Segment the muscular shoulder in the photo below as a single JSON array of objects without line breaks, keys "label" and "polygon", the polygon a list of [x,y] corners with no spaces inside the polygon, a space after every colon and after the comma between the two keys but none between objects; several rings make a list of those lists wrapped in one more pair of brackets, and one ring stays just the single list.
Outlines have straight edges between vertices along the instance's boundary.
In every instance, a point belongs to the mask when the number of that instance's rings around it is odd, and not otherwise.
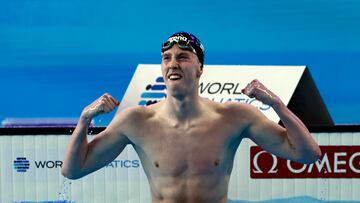
[{"label": "muscular shoulder", "polygon": [[110,129],[119,132],[117,133],[127,134],[126,132],[130,131],[134,126],[138,126],[139,125],[143,122],[150,118],[154,115],[154,111],[147,107],[137,106],[133,107],[131,107],[124,109],[120,110],[119,109],[111,122],[108,127]]},{"label": "muscular shoulder", "polygon": [[139,122],[147,119],[153,116],[154,116],[155,111],[148,107],[138,106],[134,106],[136,107],[132,107],[121,110],[119,110],[116,114],[114,119],[121,123],[118,124],[123,124],[126,122],[132,123],[137,122]]},{"label": "muscular shoulder", "polygon": [[244,136],[248,137],[252,139],[257,134],[259,134],[259,132],[263,133],[267,127],[268,126],[272,126],[275,124],[265,116],[260,110],[253,106],[249,104],[241,103],[229,103],[228,106],[229,111],[235,112],[236,116],[238,117],[233,119],[238,119],[237,122],[243,123],[245,127],[243,133],[244,131]]},{"label": "muscular shoulder", "polygon": [[249,124],[256,120],[263,115],[257,108],[249,104],[237,102],[225,102],[227,103],[218,104],[218,111],[222,114],[238,123],[247,124]]},{"label": "muscular shoulder", "polygon": [[230,102],[222,103],[212,102],[211,100],[211,104],[219,113],[228,115],[245,116],[251,114],[252,114],[256,111],[259,111],[253,106],[248,104],[237,102]]}]

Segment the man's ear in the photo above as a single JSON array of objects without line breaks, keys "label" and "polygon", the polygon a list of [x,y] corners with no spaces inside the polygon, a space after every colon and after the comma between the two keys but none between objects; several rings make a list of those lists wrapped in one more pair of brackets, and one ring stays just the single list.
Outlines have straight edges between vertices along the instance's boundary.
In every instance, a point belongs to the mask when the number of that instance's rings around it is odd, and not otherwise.
[{"label": "man's ear", "polygon": [[202,75],[203,71],[203,64],[201,64],[200,68],[197,73],[197,76],[198,78]]}]

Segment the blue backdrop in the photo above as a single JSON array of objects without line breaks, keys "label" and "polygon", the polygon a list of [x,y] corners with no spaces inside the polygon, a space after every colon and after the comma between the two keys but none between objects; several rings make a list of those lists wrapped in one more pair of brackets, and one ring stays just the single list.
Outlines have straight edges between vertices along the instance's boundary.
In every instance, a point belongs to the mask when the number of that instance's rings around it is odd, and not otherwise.
[{"label": "blue backdrop", "polygon": [[[85,106],[104,92],[108,92],[121,99],[138,63],[160,63],[160,44],[173,32],[183,30],[195,33],[202,41],[206,49],[205,63],[210,64],[281,65],[307,65],[333,118],[336,123],[360,123],[360,94],[358,82],[360,60],[360,2],[356,0],[313,0],[243,1],[235,0],[213,1],[179,1],[111,0],[100,1],[60,0],[20,0],[10,1],[0,0],[0,83],[2,90],[0,104],[0,120],[9,117],[77,117]],[[105,126],[113,114],[97,119],[97,124]]]}]

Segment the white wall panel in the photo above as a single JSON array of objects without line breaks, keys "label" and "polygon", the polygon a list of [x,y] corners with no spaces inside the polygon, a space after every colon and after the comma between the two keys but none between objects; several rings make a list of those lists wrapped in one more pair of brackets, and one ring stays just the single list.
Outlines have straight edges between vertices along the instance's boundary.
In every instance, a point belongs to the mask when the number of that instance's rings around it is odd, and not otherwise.
[{"label": "white wall panel", "polygon": [[[69,181],[60,175],[60,168],[53,164],[63,159],[65,148],[70,136],[64,135],[41,135],[29,136],[0,136],[0,202],[27,201],[53,201],[68,197],[71,201],[78,202],[127,202],[135,203],[150,202],[150,191],[144,171],[141,167],[121,167],[119,162],[115,167],[105,167],[92,174],[78,180]],[[323,200],[355,200],[360,201],[360,178],[327,178],[285,179],[256,179],[250,178],[250,147],[254,144],[248,140],[243,140],[236,154],[234,166],[229,186],[229,199],[236,200],[250,200],[255,201],[302,196],[308,196]],[[344,146],[360,145],[360,133],[312,133],[320,145],[327,146],[337,145]],[[30,163],[30,168],[25,172],[15,172],[12,162],[18,157],[25,157]],[[115,160],[138,160],[138,156],[130,145]],[[62,192],[67,194],[58,195]]]}]

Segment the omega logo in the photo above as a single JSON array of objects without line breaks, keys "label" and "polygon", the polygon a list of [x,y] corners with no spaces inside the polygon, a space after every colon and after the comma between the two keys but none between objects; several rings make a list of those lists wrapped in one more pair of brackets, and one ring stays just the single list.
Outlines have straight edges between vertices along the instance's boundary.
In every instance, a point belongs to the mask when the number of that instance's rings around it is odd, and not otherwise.
[{"label": "omega logo", "polygon": [[[263,173],[263,172],[260,168],[258,162],[259,157],[260,155],[266,153],[267,155],[267,152],[265,151],[261,151],[259,152],[254,156],[253,160],[253,164],[255,169],[252,171],[255,173]],[[276,156],[271,154],[272,159],[273,163],[271,168],[270,169],[267,173],[275,173],[279,170],[277,170],[278,160]]]},{"label": "omega logo", "polygon": [[310,164],[302,164],[291,160],[287,160],[276,156],[269,153],[257,146],[253,146],[250,150],[250,174],[251,178],[360,178],[360,146],[320,146],[322,153],[322,157],[315,162]]}]

